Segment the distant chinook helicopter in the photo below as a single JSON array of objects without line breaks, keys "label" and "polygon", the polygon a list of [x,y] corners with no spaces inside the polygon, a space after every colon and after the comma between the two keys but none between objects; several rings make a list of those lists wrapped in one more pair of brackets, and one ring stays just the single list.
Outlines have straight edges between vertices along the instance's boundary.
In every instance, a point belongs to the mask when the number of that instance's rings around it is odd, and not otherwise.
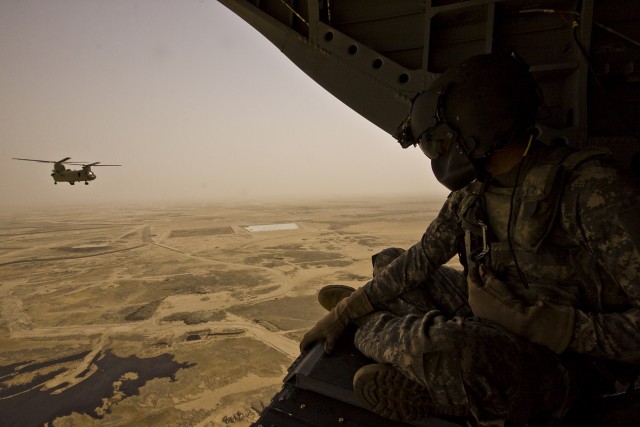
[{"label": "distant chinook helicopter", "polygon": [[[85,162],[68,162],[71,158],[69,157],[56,161],[16,158],[12,159],[45,163],[53,163],[54,165],[51,175],[54,180],[54,184],[61,182],[68,182],[72,185],[75,185],[75,182],[82,181],[87,185],[92,181],[96,179],[96,175],[92,172],[91,167],[96,166],[120,166],[122,165],[108,164],[100,164],[100,162],[87,163]],[[74,170],[65,168],[64,164],[73,165],[81,165],[83,169]]]}]

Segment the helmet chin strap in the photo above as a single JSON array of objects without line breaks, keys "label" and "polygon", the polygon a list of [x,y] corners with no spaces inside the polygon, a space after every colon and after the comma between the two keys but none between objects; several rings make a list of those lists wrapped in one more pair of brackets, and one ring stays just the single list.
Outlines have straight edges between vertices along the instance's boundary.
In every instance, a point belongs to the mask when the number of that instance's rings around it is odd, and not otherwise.
[{"label": "helmet chin strap", "polygon": [[518,187],[523,164],[525,159],[528,154],[534,140],[534,135],[531,133],[526,147],[522,155],[521,161],[518,166],[515,183],[511,193],[507,229],[507,238],[511,254],[519,276],[524,287],[528,289],[528,281],[519,265],[517,257],[513,247],[513,240],[512,231],[514,216],[514,201],[517,187]]},{"label": "helmet chin strap", "polygon": [[526,149],[525,150],[522,156],[523,158],[527,156],[533,143],[534,138],[534,134],[530,134]]}]

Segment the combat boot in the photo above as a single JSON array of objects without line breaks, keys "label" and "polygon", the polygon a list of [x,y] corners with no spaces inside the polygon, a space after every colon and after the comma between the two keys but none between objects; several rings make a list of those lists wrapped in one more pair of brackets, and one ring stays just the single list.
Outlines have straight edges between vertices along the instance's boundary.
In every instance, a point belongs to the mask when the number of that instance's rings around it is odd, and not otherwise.
[{"label": "combat boot", "polygon": [[353,383],[354,390],[357,400],[373,412],[383,417],[398,421],[414,421],[423,419],[430,415],[432,403],[429,392],[426,388],[408,378],[392,366],[387,364],[370,364],[359,369],[354,376]]},{"label": "combat boot", "polygon": [[332,284],[324,286],[319,292],[318,295],[318,300],[322,307],[324,307],[327,311],[331,311],[337,304],[341,300],[351,295],[355,290],[354,288],[348,286],[342,285]]}]

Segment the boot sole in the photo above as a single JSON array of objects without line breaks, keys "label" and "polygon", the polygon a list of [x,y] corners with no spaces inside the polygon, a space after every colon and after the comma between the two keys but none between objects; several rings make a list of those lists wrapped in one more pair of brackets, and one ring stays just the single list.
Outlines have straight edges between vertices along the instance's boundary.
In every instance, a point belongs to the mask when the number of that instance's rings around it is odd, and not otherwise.
[{"label": "boot sole", "polygon": [[355,395],[357,399],[375,413],[386,418],[398,421],[414,421],[426,418],[429,414],[429,408],[431,400],[428,390],[424,387],[408,378],[390,365],[380,364],[362,366],[355,374],[353,383]]},{"label": "boot sole", "polygon": [[344,285],[334,284],[336,285],[326,285],[319,291],[318,296],[318,301],[321,305],[324,308],[328,311],[331,311],[339,301],[351,295],[355,290],[354,288]]}]

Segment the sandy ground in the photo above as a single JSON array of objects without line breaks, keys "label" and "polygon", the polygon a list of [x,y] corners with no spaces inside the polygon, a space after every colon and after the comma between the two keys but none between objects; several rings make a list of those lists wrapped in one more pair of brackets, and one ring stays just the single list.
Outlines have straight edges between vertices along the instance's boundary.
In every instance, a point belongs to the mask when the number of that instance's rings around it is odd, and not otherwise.
[{"label": "sandy ground", "polygon": [[[431,219],[436,215],[441,202],[397,200],[370,201],[243,205],[226,204],[74,209],[1,214],[0,239],[0,425],[107,426],[149,425],[192,426],[248,426],[279,389],[287,368],[299,353],[297,344],[302,336],[324,313],[316,301],[317,291],[328,282],[359,286],[371,276],[371,256],[387,246],[407,247],[417,241]],[[299,228],[252,232],[245,227],[268,224],[295,224]]]}]

